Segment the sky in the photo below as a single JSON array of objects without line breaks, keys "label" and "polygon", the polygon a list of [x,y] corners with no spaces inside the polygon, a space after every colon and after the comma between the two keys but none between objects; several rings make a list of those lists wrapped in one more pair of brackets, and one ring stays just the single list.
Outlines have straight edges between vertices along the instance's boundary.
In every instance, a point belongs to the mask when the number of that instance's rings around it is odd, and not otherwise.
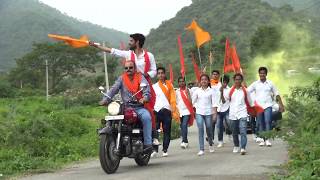
[{"label": "sky", "polygon": [[148,34],[151,28],[156,28],[160,25],[162,21],[167,20],[175,16],[180,9],[191,4],[191,0],[112,0],[63,0],[39,0],[42,2],[61,11],[62,12],[78,19],[87,21],[104,26],[105,27],[111,28],[128,33],[142,33],[146,35]]}]

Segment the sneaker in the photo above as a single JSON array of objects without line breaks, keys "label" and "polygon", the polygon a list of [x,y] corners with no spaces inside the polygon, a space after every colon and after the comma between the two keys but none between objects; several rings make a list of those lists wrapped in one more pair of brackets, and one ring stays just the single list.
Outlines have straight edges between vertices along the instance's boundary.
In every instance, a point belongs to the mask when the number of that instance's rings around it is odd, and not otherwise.
[{"label": "sneaker", "polygon": [[204,155],[204,151],[202,150],[200,150],[197,155],[200,156]]},{"label": "sneaker", "polygon": [[246,150],[245,149],[241,149],[240,153],[241,155],[245,155],[246,154]]},{"label": "sneaker", "polygon": [[215,152],[214,147],[215,146],[209,146],[209,152],[211,153]]},{"label": "sneaker", "polygon": [[223,147],[223,142],[221,141],[219,141],[217,147],[219,148]]},{"label": "sneaker", "polygon": [[154,151],[153,151],[150,156],[152,158],[157,158],[159,156],[158,152]]},{"label": "sneaker", "polygon": [[256,143],[259,143],[265,140],[261,139],[263,138],[258,137],[256,139]]},{"label": "sneaker", "polygon": [[262,141],[259,143],[259,147],[260,145],[261,147],[266,145],[264,141]]},{"label": "sneaker", "polygon": [[155,146],[160,145],[160,143],[158,139],[156,138],[154,138],[153,141],[153,145],[157,145]]},{"label": "sneaker", "polygon": [[186,143],[182,142],[180,146],[181,146],[182,149],[184,149],[188,148],[188,143]]},{"label": "sneaker", "polygon": [[239,147],[234,147],[233,149],[233,153],[238,153],[239,151]]},{"label": "sneaker", "polygon": [[270,141],[268,140],[266,140],[265,143],[267,147],[271,147],[272,145]]},{"label": "sneaker", "polygon": [[258,138],[256,134],[252,134],[253,141],[256,141],[257,137]]},{"label": "sneaker", "polygon": [[168,156],[168,152],[163,152],[162,157],[167,157]]}]

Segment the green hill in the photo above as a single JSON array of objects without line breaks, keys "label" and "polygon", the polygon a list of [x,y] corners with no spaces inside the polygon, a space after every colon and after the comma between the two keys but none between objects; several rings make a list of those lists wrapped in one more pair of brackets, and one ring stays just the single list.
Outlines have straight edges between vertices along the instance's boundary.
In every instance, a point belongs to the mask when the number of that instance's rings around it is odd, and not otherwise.
[{"label": "green hill", "polygon": [[318,0],[263,0],[261,1],[267,2],[271,5],[275,7],[281,7],[286,5],[290,5],[294,10],[298,12],[302,12],[308,15],[319,17],[320,17],[320,12],[319,14],[320,6],[320,1]]},{"label": "green hill", "polygon": [[[246,62],[252,59],[254,57],[250,57],[250,42],[251,38],[257,29],[262,26],[272,26],[279,27],[286,22],[290,22],[294,24],[300,29],[304,29],[311,32],[312,38],[319,39],[320,33],[320,23],[319,19],[314,18],[310,24],[310,18],[304,16],[300,13],[296,12],[289,8],[278,8],[270,6],[270,4],[256,0],[193,0],[193,3],[189,6],[184,8],[178,12],[174,18],[163,22],[157,29],[152,29],[149,34],[147,43],[148,49],[154,53],[158,62],[163,63],[173,62],[177,62],[179,58],[177,44],[177,34],[182,33],[182,42],[184,46],[185,56],[187,56],[187,51],[194,46],[194,40],[193,33],[187,32],[183,29],[191,22],[192,18],[196,20],[202,28],[211,33],[213,39],[211,43],[216,45],[214,46],[224,46],[223,37],[227,36],[237,45],[238,53],[242,62]],[[221,54],[216,59],[216,63],[221,64],[223,52],[217,52]],[[179,66],[175,63],[174,66]],[[189,62],[189,67],[191,63]]]},{"label": "green hill", "polygon": [[15,65],[15,59],[20,57],[30,50],[33,42],[38,42],[49,41],[47,35],[48,33],[65,34],[72,36],[78,37],[81,35],[85,34],[89,35],[90,39],[100,41],[105,41],[111,44],[118,45],[120,41],[127,41],[128,35],[125,33],[115,30],[92,24],[88,22],[84,22],[68,16],[55,9],[35,0],[0,0],[0,71],[6,71]]}]

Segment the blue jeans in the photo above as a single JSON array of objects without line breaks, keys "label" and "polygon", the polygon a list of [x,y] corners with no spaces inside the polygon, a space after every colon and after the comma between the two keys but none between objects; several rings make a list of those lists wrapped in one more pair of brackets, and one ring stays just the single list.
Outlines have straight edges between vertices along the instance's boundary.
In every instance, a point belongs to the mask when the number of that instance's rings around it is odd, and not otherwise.
[{"label": "blue jeans", "polygon": [[227,134],[232,134],[230,133],[231,129],[230,126],[231,126],[229,118],[229,109],[228,111],[222,112],[218,112],[217,120],[218,136],[218,141],[223,141],[224,124],[225,121],[226,126],[226,130]]},{"label": "blue jeans", "polygon": [[265,109],[263,113],[257,115],[257,117],[258,131],[260,133],[266,131],[270,131],[272,128],[272,107],[269,107]]},{"label": "blue jeans", "polygon": [[[160,124],[162,124],[163,132],[163,152],[167,152],[170,143],[171,135],[171,126],[172,118],[171,111],[167,109],[164,108],[154,114],[156,114],[156,130],[160,129]],[[156,136],[155,138],[159,139],[159,134],[157,130],[156,134]],[[158,152],[158,146],[157,146],[153,148],[156,150],[154,151]]]},{"label": "blue jeans", "polygon": [[188,136],[188,122],[190,118],[190,115],[185,115],[180,118],[181,123],[180,121],[181,134],[182,138],[182,142],[187,143],[188,143],[187,134]]},{"label": "blue jeans", "polygon": [[199,140],[200,150],[204,150],[204,123],[206,127],[206,131],[208,139],[209,144],[211,147],[213,143],[212,136],[213,138],[212,131],[212,115],[204,115],[196,114],[196,120],[198,128],[199,138]]},{"label": "blue jeans", "polygon": [[135,111],[137,113],[138,117],[142,123],[143,125],[143,131],[144,141],[144,145],[150,145],[152,144],[152,140],[151,136],[152,128],[151,116],[149,112],[149,111],[144,108],[136,108]]},{"label": "blue jeans", "polygon": [[241,139],[241,143],[240,148],[242,149],[246,149],[247,141],[247,118],[241,118],[237,120],[231,120],[232,130],[234,146],[237,147],[239,147],[239,134],[240,132]]}]

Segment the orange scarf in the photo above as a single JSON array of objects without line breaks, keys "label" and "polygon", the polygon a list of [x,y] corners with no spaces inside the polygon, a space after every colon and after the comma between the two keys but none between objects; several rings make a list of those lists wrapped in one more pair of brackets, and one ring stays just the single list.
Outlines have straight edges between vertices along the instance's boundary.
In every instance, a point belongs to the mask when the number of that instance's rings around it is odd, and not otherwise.
[{"label": "orange scarf", "polygon": [[133,76],[133,80],[131,81],[128,75],[126,74],[128,73],[123,73],[122,76],[123,81],[124,85],[128,90],[131,94],[134,94],[140,90],[140,84],[142,77],[141,73],[134,73]]},{"label": "orange scarf", "polygon": [[172,83],[168,80],[166,80],[165,83],[167,87],[160,81],[158,81],[159,87],[160,87],[162,91],[165,95],[172,109],[172,118],[178,121],[180,120],[178,110],[176,106],[176,97],[174,89]]},{"label": "orange scarf", "polygon": [[210,79],[212,80],[210,80],[211,86],[214,86],[218,84],[219,82],[219,80]]},{"label": "orange scarf", "polygon": [[188,121],[188,125],[191,126],[193,125],[194,120],[195,116],[195,112],[194,111],[191,103],[189,99],[187,98],[186,93],[186,89],[180,89],[180,94],[184,103],[186,106],[190,113],[190,117]]}]

